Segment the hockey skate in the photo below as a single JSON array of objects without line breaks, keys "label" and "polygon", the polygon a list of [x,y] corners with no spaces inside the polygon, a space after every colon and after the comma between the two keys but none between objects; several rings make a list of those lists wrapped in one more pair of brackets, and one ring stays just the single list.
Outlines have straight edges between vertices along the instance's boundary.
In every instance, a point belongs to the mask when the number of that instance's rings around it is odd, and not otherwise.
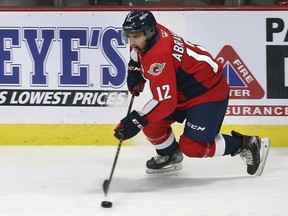
[{"label": "hockey skate", "polygon": [[270,146],[270,142],[269,138],[266,138],[262,139],[258,136],[246,136],[234,131],[231,132],[231,133],[233,137],[237,137],[243,139],[243,144],[232,156],[238,155],[239,154],[242,159],[246,162],[247,168],[247,173],[251,175],[260,176],[262,173],[264,169],[269,151]]},{"label": "hockey skate", "polygon": [[176,150],[172,155],[163,156],[158,154],[157,156],[153,157],[149,160],[147,161],[146,166],[147,168],[146,173],[150,174],[154,174],[172,172],[177,171],[182,169],[183,167],[182,163],[183,159],[183,155],[181,151],[180,150]]}]

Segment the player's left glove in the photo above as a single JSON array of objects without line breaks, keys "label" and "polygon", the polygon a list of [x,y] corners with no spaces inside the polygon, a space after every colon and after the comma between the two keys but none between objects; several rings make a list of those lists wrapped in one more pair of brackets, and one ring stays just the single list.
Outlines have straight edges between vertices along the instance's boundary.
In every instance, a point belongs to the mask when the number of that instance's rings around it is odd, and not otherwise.
[{"label": "player's left glove", "polygon": [[141,116],[138,112],[134,110],[124,118],[121,121],[116,127],[114,130],[115,131],[114,135],[117,139],[122,140],[130,139],[140,132],[140,130],[144,128],[148,123],[145,119],[145,118]]},{"label": "player's left glove", "polygon": [[130,93],[136,95],[134,96],[139,96],[140,94],[140,92],[142,92],[144,88],[146,80],[143,77],[141,73],[141,66],[139,62],[134,61],[131,59],[128,64],[128,72],[127,81],[128,89]]}]

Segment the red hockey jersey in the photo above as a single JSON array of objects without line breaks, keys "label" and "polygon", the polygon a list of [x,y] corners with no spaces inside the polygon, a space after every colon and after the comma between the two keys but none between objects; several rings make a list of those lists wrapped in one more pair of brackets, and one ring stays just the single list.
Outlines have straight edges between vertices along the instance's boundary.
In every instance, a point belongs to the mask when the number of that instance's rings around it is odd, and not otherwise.
[{"label": "red hockey jersey", "polygon": [[138,52],[138,57],[142,67],[142,72],[145,78],[149,80],[148,84],[154,98],[146,104],[142,111],[147,121],[152,122],[158,121],[170,115],[176,108],[181,109],[186,109],[192,106],[205,102],[223,100],[229,95],[229,86],[222,72],[223,67],[221,63],[215,61],[211,55],[202,47],[186,41],[163,26],[157,23],[158,32],[157,41],[147,52]]}]

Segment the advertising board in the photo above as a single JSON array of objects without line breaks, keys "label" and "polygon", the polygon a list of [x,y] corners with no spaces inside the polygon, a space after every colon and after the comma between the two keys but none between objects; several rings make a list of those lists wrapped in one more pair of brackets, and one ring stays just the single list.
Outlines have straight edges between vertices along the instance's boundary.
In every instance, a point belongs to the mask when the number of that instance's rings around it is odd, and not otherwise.
[{"label": "advertising board", "polygon": [[[121,25],[128,11],[9,11],[0,11],[0,102],[1,114],[0,123],[4,129],[7,124],[20,124],[90,125],[101,126],[115,124],[126,114],[129,97],[126,85],[126,72],[129,59],[129,42],[123,39]],[[224,73],[231,88],[229,105],[223,125],[251,125],[258,128],[276,126],[284,131],[288,121],[288,22],[287,11],[221,11],[153,11],[157,21],[192,43],[199,44],[205,47],[217,60],[222,62],[224,66]],[[145,88],[143,93],[135,101],[134,108],[140,110],[149,98],[149,94]],[[267,130],[262,132],[267,135]]]}]

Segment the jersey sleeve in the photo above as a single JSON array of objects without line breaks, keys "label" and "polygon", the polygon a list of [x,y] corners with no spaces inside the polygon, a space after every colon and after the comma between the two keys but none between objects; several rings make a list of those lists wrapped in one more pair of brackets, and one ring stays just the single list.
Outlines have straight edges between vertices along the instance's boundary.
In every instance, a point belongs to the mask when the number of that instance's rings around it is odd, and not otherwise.
[{"label": "jersey sleeve", "polygon": [[165,52],[161,51],[163,52],[158,52],[151,55],[142,62],[144,77],[149,80],[149,87],[153,97],[144,107],[142,111],[145,117],[148,122],[155,122],[165,118],[173,112],[177,106],[177,95],[176,78],[174,66],[172,57],[170,52]]}]

